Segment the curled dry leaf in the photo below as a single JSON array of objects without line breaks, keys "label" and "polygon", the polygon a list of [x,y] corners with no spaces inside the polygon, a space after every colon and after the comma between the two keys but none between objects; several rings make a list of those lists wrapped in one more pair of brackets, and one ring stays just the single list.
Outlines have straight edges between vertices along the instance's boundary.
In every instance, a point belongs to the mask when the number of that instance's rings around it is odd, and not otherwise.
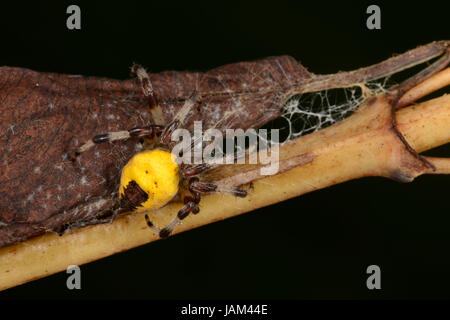
[{"label": "curled dry leaf", "polygon": [[[120,170],[136,151],[136,140],[118,144],[101,146],[79,158],[79,163],[71,163],[69,155],[82,143],[99,133],[129,129],[150,124],[151,118],[147,102],[135,80],[123,81],[67,75],[42,73],[24,69],[3,67],[0,71],[0,92],[2,121],[0,146],[2,150],[0,198],[0,247],[51,231],[59,233],[82,226],[110,221],[112,196],[117,190]],[[166,121],[170,120],[187,100],[195,96],[197,104],[186,126],[190,127],[195,120],[201,119],[205,128],[214,126],[219,129],[258,127],[279,116],[282,95],[281,88],[290,88],[292,80],[297,85],[312,76],[292,58],[286,56],[272,58],[250,63],[238,63],[218,68],[206,73],[166,72],[150,76]],[[241,107],[235,104],[237,98]]]}]

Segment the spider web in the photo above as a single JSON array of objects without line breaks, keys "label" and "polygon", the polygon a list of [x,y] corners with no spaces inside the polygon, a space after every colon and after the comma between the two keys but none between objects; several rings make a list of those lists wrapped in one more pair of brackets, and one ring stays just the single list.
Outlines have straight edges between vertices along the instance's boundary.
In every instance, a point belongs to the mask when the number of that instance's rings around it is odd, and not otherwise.
[{"label": "spider web", "polygon": [[370,82],[357,86],[306,93],[294,96],[287,101],[281,108],[281,117],[266,126],[268,128],[276,128],[280,129],[280,143],[284,143],[304,135],[316,132],[345,119],[355,112],[360,104],[364,102],[369,96],[375,95],[386,91],[387,84],[389,80],[388,77],[376,82]]}]

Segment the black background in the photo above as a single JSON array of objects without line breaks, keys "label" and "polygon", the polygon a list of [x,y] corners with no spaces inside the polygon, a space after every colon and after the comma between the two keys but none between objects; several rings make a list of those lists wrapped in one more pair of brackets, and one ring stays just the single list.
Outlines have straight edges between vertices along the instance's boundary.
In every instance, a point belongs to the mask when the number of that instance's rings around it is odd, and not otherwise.
[{"label": "black background", "polygon": [[[1,292],[0,298],[48,298],[253,299],[343,299],[450,298],[450,248],[449,176],[423,176],[408,185],[380,178],[367,178],[338,185],[159,241],[82,266],[82,290],[69,291],[66,287],[67,274],[64,272]],[[331,73],[367,66],[431,41],[450,38],[448,18],[449,1],[427,2],[425,6],[408,1],[385,2],[302,1],[244,2],[214,1],[195,3],[186,1],[182,4],[165,1],[149,2],[129,0],[115,3],[101,2],[60,1],[53,3],[0,3],[0,65],[25,67],[37,70],[125,79],[129,77],[129,67],[135,60],[153,72],[168,70],[206,70],[223,64],[284,54],[292,55],[313,73]],[[80,5],[82,13],[82,29],[78,31],[66,29],[66,7],[71,4]],[[382,272],[382,290],[369,291],[366,287],[366,267],[373,264],[379,265]],[[382,29],[370,31],[366,27],[366,7],[375,3],[381,7]],[[449,148],[444,147],[431,154],[450,155]]]}]

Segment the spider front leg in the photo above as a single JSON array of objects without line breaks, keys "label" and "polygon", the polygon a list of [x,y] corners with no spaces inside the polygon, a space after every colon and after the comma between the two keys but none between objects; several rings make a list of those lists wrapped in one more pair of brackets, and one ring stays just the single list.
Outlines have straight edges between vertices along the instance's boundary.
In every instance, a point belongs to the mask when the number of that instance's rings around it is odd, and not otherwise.
[{"label": "spider front leg", "polygon": [[155,108],[158,104],[158,103],[154,94],[153,87],[148,74],[144,68],[140,65],[135,63],[131,68],[131,71],[132,75],[137,76],[141,86],[141,89],[145,97],[147,98],[150,108]]},{"label": "spider front leg", "polygon": [[147,98],[150,109],[152,116],[154,122],[159,125],[164,125],[165,123],[164,117],[161,106],[160,106],[155,94],[153,88],[150,78],[147,72],[141,65],[137,64],[133,64],[131,71],[132,75],[137,76],[140,84],[141,90],[146,98]]},{"label": "spider front leg", "polygon": [[151,126],[134,128],[130,130],[111,132],[103,134],[96,135],[91,139],[78,148],[72,160],[76,160],[79,155],[84,152],[98,144],[115,141],[122,140],[126,140],[132,137],[152,137],[160,134],[164,127],[157,125],[153,125]]}]

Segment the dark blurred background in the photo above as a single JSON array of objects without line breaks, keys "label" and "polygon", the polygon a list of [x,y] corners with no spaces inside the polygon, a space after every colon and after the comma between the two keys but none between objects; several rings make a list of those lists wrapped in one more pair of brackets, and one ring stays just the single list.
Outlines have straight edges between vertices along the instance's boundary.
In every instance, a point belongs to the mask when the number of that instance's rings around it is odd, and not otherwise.
[{"label": "dark blurred background", "polygon": [[[200,298],[255,299],[341,299],[450,298],[450,229],[449,176],[424,176],[407,185],[380,178],[367,178],[338,185],[159,241],[82,266],[82,290],[66,290],[67,274],[64,272],[1,292],[0,298],[105,298],[194,299]],[[450,1],[428,1],[423,5],[408,1],[383,2],[339,1],[206,2],[202,3],[161,1],[82,2],[69,1],[24,3],[20,1],[0,3],[0,65],[24,67],[36,70],[127,79],[131,62],[139,62],[151,71],[178,70],[204,71],[223,64],[284,54],[292,55],[313,73],[333,73],[367,66],[431,41],[450,38],[449,17]],[[366,268],[373,264],[380,266],[382,290],[369,291],[366,287]],[[68,30],[66,8],[71,4],[79,5],[82,13],[81,30]],[[372,3],[381,7],[381,30],[368,30],[366,9]],[[426,154],[450,156],[448,146]]]}]

